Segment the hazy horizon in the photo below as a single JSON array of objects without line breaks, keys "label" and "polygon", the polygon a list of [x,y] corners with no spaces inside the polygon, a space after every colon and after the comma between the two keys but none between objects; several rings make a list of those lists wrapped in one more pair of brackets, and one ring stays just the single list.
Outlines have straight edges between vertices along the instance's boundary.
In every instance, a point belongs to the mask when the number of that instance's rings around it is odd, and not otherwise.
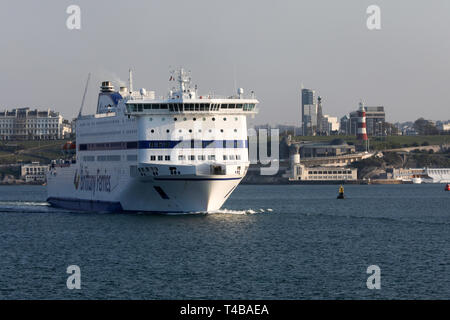
[{"label": "hazy horizon", "polygon": [[[165,95],[170,87],[168,82],[170,68],[181,66],[192,71],[192,78],[201,93],[233,94],[236,87],[243,87],[247,93],[254,90],[260,102],[260,112],[251,123],[300,125],[300,87],[310,88],[323,98],[324,113],[339,118],[357,108],[360,98],[368,105],[385,105],[387,122],[412,121],[420,117],[435,120],[450,120],[450,93],[449,87],[450,25],[450,2],[443,0],[415,3],[405,1],[367,0],[333,1],[206,1],[142,1],[130,0],[126,2],[98,1],[54,1],[24,3],[6,0],[0,15],[0,26],[2,30],[0,84],[3,92],[0,110],[25,107],[52,108],[71,120],[78,113],[88,72],[92,75],[83,113],[94,113],[101,80],[112,80],[116,86],[127,81],[129,68],[133,69],[135,90],[142,87],[156,91],[156,95]],[[366,28],[366,8],[373,3],[381,7],[381,30],[371,31]],[[81,30],[68,30],[66,8],[73,3],[81,7]]]}]

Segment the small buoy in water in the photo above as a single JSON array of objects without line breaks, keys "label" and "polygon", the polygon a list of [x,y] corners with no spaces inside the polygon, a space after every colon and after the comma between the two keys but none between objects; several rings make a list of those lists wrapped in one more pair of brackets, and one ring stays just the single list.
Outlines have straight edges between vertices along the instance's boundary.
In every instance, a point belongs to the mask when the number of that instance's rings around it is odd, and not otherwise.
[{"label": "small buoy in water", "polygon": [[447,184],[445,188],[445,191],[450,191],[450,184]]},{"label": "small buoy in water", "polygon": [[339,195],[338,193],[337,199],[342,199],[346,198],[344,196],[344,189],[342,185],[341,185],[339,189]]}]

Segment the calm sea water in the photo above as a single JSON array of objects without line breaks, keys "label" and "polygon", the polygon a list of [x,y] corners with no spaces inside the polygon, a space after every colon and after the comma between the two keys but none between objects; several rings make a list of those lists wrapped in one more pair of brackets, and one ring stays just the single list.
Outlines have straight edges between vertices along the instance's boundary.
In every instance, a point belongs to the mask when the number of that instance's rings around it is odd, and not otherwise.
[{"label": "calm sea water", "polygon": [[[84,213],[51,208],[45,202],[45,186],[0,186],[0,299],[270,299],[307,299],[450,298],[450,192],[444,192],[444,185],[345,186],[347,200],[336,200],[337,186],[255,186],[241,185],[232,195],[220,212],[206,215],[171,215]],[[81,290],[68,290],[66,268],[75,264],[81,268]],[[381,290],[368,290],[366,268],[374,264],[381,268]]]}]

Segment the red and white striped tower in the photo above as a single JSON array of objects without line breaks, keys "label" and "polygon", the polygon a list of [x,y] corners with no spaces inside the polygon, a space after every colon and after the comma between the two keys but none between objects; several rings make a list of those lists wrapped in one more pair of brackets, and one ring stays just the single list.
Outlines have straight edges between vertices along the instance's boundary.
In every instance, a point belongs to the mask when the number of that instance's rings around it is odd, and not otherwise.
[{"label": "red and white striped tower", "polygon": [[360,102],[359,105],[360,107],[358,111],[358,121],[357,134],[357,138],[358,140],[367,141],[368,139],[366,128],[366,116],[365,109],[362,102]]}]

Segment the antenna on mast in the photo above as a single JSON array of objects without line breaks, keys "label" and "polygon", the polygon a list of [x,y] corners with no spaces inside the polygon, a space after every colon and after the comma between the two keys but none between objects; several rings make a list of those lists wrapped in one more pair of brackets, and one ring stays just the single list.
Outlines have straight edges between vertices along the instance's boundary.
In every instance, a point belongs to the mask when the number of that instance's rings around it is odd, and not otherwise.
[{"label": "antenna on mast", "polygon": [[91,74],[90,72],[88,75],[88,77],[86,83],[86,84],[82,100],[81,105],[79,112],[78,117],[81,117],[84,104],[86,95],[87,93],[88,86]]},{"label": "antenna on mast", "polygon": [[133,91],[132,71],[131,68],[130,70],[129,68],[129,91],[131,95]]},{"label": "antenna on mast", "polygon": [[233,73],[234,79],[234,91],[236,94],[237,90],[237,86],[236,81],[237,83],[236,76],[236,65],[234,65],[234,75]]}]

